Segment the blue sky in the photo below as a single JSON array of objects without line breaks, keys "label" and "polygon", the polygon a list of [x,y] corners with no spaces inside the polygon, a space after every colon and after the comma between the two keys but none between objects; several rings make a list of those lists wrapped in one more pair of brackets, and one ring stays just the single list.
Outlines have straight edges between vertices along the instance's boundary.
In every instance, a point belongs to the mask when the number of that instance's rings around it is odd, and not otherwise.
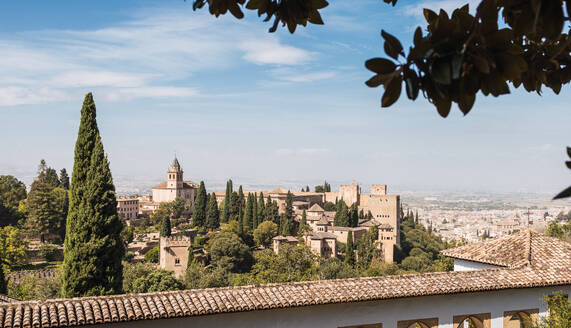
[{"label": "blue sky", "polygon": [[104,144],[118,186],[134,180],[160,180],[176,151],[188,179],[218,182],[232,176],[237,183],[279,185],[313,184],[326,179],[335,183],[386,183],[401,190],[528,191],[556,192],[570,184],[571,176],[564,166],[565,146],[571,144],[571,94],[568,84],[557,97],[547,89],[542,97],[517,90],[501,98],[479,96],[472,112],[465,118],[455,107],[449,118],[443,120],[423,98],[411,103],[404,97],[390,109],[380,109],[381,88],[371,89],[363,85],[370,75],[363,64],[366,59],[383,55],[380,33],[381,27],[408,43],[416,26],[422,23],[421,8],[452,8],[467,1],[403,1],[393,9],[379,0],[333,1],[322,13],[326,25],[298,29],[292,36],[284,28],[273,34],[267,33],[269,26],[249,11],[245,20],[210,16],[205,10],[193,13],[191,0],[54,1],[33,0],[0,2],[0,174],[13,174],[30,183],[41,157],[56,168],[71,168],[82,99],[89,90],[94,93]]}]

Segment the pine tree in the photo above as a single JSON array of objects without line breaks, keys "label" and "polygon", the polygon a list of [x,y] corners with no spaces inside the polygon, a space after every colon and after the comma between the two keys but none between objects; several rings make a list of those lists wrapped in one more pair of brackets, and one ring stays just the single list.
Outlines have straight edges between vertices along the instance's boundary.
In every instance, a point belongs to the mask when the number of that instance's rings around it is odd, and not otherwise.
[{"label": "pine tree", "polygon": [[202,227],[205,225],[206,217],[207,195],[204,182],[201,181],[195,200],[192,221],[193,225],[197,227]]},{"label": "pine tree", "polygon": [[163,237],[170,237],[171,235],[171,221],[169,217],[168,216],[164,216],[161,221],[160,226],[160,236]]},{"label": "pine tree", "polygon": [[347,237],[346,250],[345,263],[346,263],[352,266],[355,264],[355,258],[353,240],[353,236],[352,231],[349,231]]},{"label": "pine tree", "polygon": [[272,200],[270,195],[269,194],[265,203],[264,214],[264,220],[266,220],[273,221],[275,224],[275,218],[273,215],[273,211]]},{"label": "pine tree", "polygon": [[247,197],[246,203],[246,207],[244,213],[243,219],[242,221],[243,227],[248,227],[252,228],[253,224],[254,216],[254,208],[253,197],[251,193],[249,193]]},{"label": "pine tree", "polygon": [[42,179],[36,179],[32,184],[30,192],[27,199],[26,206],[28,214],[26,221],[26,226],[32,231],[39,234],[41,241],[44,242],[44,236],[50,233],[53,224],[57,220],[58,214],[56,210],[56,201],[55,196],[52,192],[54,188]]},{"label": "pine tree", "polygon": [[232,188],[232,180],[228,180],[226,186],[225,196],[224,203],[223,214],[221,220],[223,223],[227,223],[230,219],[231,207],[231,196],[233,191]]},{"label": "pine tree", "polygon": [[267,219],[265,217],[266,213],[264,200],[264,196],[262,192],[260,192],[259,197],[257,203],[258,224],[258,225]]},{"label": "pine tree", "polygon": [[307,217],[306,212],[307,211],[303,210],[298,233],[300,235],[310,230],[310,228],[307,223]]},{"label": "pine tree", "polygon": [[415,223],[418,224],[419,223],[418,210],[416,210],[415,217]]},{"label": "pine tree", "polygon": [[59,187],[60,186],[60,182],[56,170],[50,167],[49,166],[46,170],[45,178],[45,182],[51,186],[53,188]]},{"label": "pine tree", "polygon": [[60,171],[59,181],[60,183],[60,187],[68,191],[70,182],[69,181],[69,177],[65,168],[62,168]]},{"label": "pine tree", "polygon": [[209,199],[206,214],[206,225],[207,229],[211,230],[215,230],[220,227],[220,222],[219,211],[215,193],[212,193]]},{"label": "pine tree", "polygon": [[90,92],[85,98],[81,112],[81,120],[75,148],[74,165],[69,194],[70,198],[66,229],[64,252],[64,260],[62,266],[62,296],[67,297],[116,294],[121,292],[123,278],[121,262],[125,251],[122,239],[120,234],[123,227],[117,213],[117,203],[115,197],[115,191],[108,160],[105,154],[96,121],[96,107]]}]

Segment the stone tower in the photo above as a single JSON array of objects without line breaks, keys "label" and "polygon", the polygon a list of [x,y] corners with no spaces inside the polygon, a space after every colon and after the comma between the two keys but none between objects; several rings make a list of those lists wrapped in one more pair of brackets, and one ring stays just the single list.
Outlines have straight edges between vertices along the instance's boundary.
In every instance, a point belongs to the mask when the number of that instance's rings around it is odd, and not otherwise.
[{"label": "stone tower", "polygon": [[167,187],[173,189],[182,190],[183,188],[183,172],[177,159],[176,155],[171,165],[168,170],[168,174]]}]

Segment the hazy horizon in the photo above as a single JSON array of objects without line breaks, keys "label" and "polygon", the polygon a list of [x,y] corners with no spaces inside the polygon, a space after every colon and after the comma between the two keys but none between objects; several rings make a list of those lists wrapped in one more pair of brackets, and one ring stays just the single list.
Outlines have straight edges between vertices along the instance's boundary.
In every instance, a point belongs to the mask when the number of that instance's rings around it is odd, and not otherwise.
[{"label": "hazy horizon", "polygon": [[367,188],[372,183],[388,184],[391,190],[430,190],[480,192],[525,192],[555,194],[569,185],[570,175],[565,166],[565,146],[571,144],[569,84],[556,96],[547,88],[542,96],[512,89],[512,94],[498,98],[478,96],[472,112],[465,118],[455,106],[447,119],[441,119],[434,108],[421,97],[414,103],[403,97],[391,109],[380,109],[381,88],[371,89],[363,84],[372,75],[364,67],[364,60],[384,55],[379,34],[381,27],[408,43],[416,26],[421,23],[421,7],[450,7],[471,1],[414,1],[394,8],[376,0],[364,0],[350,3],[333,2],[322,12],[326,25],[299,28],[293,36],[282,27],[274,34],[267,33],[268,25],[250,12],[242,22],[228,15],[217,19],[204,10],[192,12],[192,1],[103,1],[78,5],[68,0],[49,5],[38,0],[0,4],[0,146],[0,174],[10,174],[30,184],[41,158],[58,170],[64,166],[71,174],[74,148],[83,96],[92,90],[98,110],[98,122],[118,190],[139,180],[143,184],[164,180],[169,163],[176,152],[188,179],[218,185],[230,177],[239,184],[277,186],[313,185],[327,179],[334,186],[355,181]]}]

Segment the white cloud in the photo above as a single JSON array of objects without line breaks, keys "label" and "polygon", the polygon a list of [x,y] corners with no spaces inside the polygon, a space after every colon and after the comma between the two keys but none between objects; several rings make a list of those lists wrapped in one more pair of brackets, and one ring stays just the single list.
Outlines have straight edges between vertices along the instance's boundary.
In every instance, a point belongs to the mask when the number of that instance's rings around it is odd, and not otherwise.
[{"label": "white cloud", "polygon": [[0,106],[12,106],[28,104],[41,104],[69,99],[69,96],[63,91],[50,88],[30,88],[9,86],[7,87],[0,87]]},{"label": "white cloud", "polygon": [[289,68],[277,68],[269,71],[276,79],[288,82],[293,82],[297,83],[310,82],[332,78],[337,74],[333,71],[320,71],[310,72]]},{"label": "white cloud", "polygon": [[115,91],[104,92],[105,99],[109,101],[123,101],[130,100],[134,98],[160,98],[171,97],[182,98],[193,97],[199,94],[194,88],[172,87],[138,87],[136,88],[122,88]]},{"label": "white cloud", "polygon": [[245,53],[243,57],[246,60],[258,64],[273,64],[296,65],[302,64],[306,62],[310,59],[310,53],[304,50],[290,46],[280,44],[276,39],[272,38],[264,40],[251,40],[243,41],[239,46]]},{"label": "white cloud", "polygon": [[[310,61],[314,53],[282,43],[276,35],[268,35],[264,29],[250,28],[247,23],[232,21],[232,28],[224,21],[216,20],[207,13],[148,12],[135,19],[114,26],[93,30],[70,31],[66,30],[53,30],[22,32],[15,35],[0,35],[0,106],[8,106],[54,102],[68,99],[70,94],[83,93],[91,88],[110,102],[138,98],[189,98],[199,94],[197,86],[201,82],[190,78],[198,72],[235,68],[245,61],[261,65],[301,65]],[[305,76],[287,78],[291,80],[305,81],[321,77],[319,73],[309,73]]]}]

